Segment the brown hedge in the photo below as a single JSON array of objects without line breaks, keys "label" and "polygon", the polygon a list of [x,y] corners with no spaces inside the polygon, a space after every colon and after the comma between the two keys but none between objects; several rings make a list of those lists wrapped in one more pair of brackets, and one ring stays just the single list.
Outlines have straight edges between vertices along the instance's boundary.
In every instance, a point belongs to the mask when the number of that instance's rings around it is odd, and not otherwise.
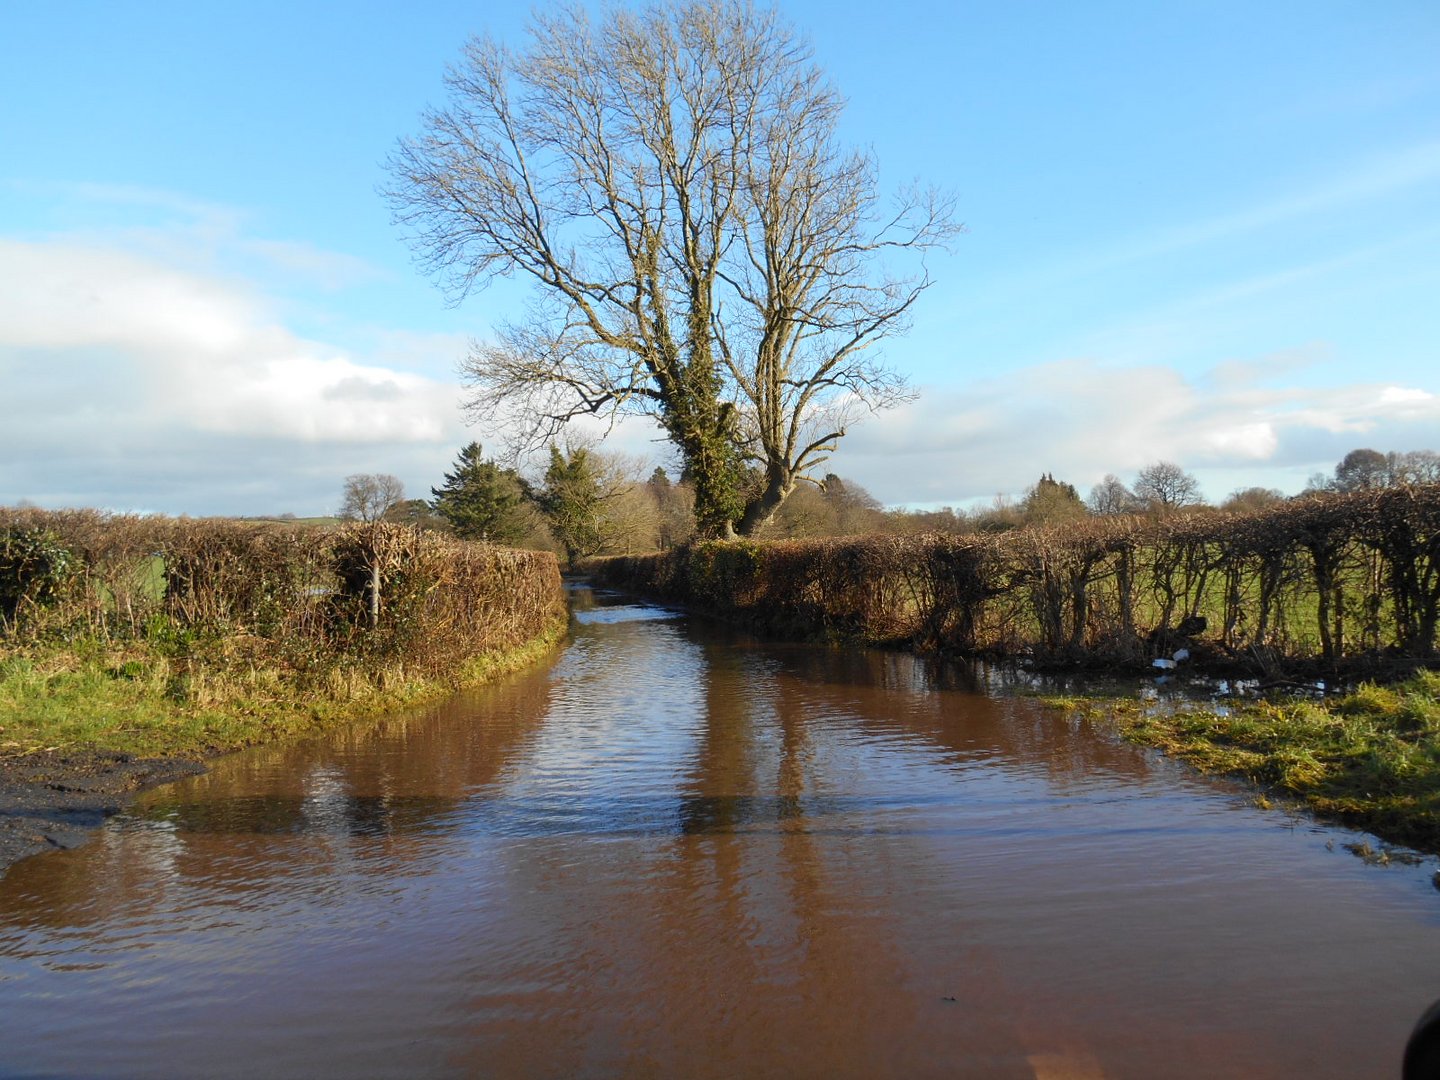
[{"label": "brown hedge", "polygon": [[[325,674],[337,665],[387,669],[400,675],[442,679],[476,656],[518,647],[553,629],[565,610],[558,565],[552,553],[504,549],[385,523],[324,528],[220,519],[181,519],[75,511],[0,508],[0,538],[37,537],[69,554],[63,579],[52,589],[35,589],[23,578],[32,570],[0,560],[0,575],[14,576],[10,591],[20,599],[0,614],[0,633],[14,641],[49,635],[117,641],[147,639],[183,655],[225,653],[228,657],[288,669],[298,676]],[[379,619],[370,618],[371,567],[379,568]]]},{"label": "brown hedge", "polygon": [[[1218,658],[1265,669],[1282,660],[1311,660],[1331,665],[1352,661],[1434,657],[1440,600],[1440,485],[1425,485],[1356,493],[1308,495],[1249,516],[1201,513],[1160,518],[1099,518],[1055,528],[986,535],[877,536],[815,541],[700,543],[668,553],[597,560],[589,567],[598,580],[736,616],[764,629],[800,636],[829,636],[965,654],[1026,655],[1049,661],[1141,662],[1174,649],[1189,619],[1185,642]],[[1203,616],[1206,630],[1192,631]]]}]

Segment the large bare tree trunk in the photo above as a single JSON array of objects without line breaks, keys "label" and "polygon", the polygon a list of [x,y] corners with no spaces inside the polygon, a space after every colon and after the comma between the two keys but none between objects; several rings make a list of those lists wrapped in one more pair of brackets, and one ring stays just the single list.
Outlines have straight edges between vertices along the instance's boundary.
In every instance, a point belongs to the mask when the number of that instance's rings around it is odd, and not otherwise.
[{"label": "large bare tree trunk", "polygon": [[749,536],[754,535],[769,523],[794,489],[795,481],[788,471],[775,469],[770,474],[760,494],[748,502],[736,530],[741,535]]}]

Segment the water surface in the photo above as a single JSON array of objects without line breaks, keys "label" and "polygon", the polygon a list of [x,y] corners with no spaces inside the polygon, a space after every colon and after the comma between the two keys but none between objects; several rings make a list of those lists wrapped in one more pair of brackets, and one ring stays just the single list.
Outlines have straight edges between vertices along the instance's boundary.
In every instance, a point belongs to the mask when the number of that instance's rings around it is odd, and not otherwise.
[{"label": "water surface", "polygon": [[206,775],[152,792],[82,849],[21,862],[0,882],[0,1075],[88,1077],[565,1076],[1394,1077],[1408,1027],[1440,990],[1440,898],[1428,881],[1434,867],[1370,867],[1341,849],[1357,837],[1253,808],[1240,792],[983,684],[962,669],[938,670],[903,654],[766,644],[661,610],[580,594],[574,638],[552,665],[430,709],[360,726],[311,745],[231,756]]}]

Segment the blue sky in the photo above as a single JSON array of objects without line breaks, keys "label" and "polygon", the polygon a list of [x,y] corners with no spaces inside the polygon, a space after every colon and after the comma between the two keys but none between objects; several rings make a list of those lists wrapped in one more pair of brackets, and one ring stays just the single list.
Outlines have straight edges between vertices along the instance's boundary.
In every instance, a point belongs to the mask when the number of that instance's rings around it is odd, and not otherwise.
[{"label": "blue sky", "polygon": [[[999,4],[784,4],[849,102],[844,134],[875,151],[884,185],[920,179],[952,189],[968,232],[930,268],[937,282],[918,307],[913,331],[884,350],[921,393],[915,403],[857,425],[830,466],[890,504],[963,505],[1022,490],[1044,471],[1086,490],[1108,471],[1125,478],[1162,457],[1194,470],[1212,500],[1250,484],[1295,491],[1354,447],[1440,450],[1440,6],[1416,3]],[[501,433],[463,425],[455,363],[523,298],[509,285],[452,306],[417,272],[377,190],[396,138],[416,132],[423,107],[442,102],[441,74],[473,32],[521,44],[528,7],[429,2],[401,13],[391,3],[183,3],[115,1],[9,5],[0,41],[0,501],[205,514],[332,511],[345,474],[390,471],[423,496],[472,437],[496,446]],[[666,458],[647,430],[620,430],[616,449]]]}]

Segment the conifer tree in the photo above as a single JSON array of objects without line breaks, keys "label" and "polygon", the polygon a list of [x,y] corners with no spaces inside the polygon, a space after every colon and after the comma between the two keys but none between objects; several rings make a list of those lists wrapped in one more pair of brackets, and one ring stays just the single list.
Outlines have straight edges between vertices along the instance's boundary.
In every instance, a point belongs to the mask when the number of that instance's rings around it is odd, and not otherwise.
[{"label": "conifer tree", "polygon": [[447,473],[442,487],[432,489],[434,511],[448,521],[457,536],[467,539],[484,540],[503,545],[512,545],[524,540],[529,529],[521,511],[526,494],[524,482],[515,472],[484,460],[482,448],[478,442],[472,442],[461,450],[453,472]]},{"label": "conifer tree", "polygon": [[545,487],[539,499],[555,536],[564,546],[568,560],[572,565],[580,559],[598,552],[601,547],[601,504],[605,497],[589,451],[581,447],[565,455],[553,444],[550,449],[551,461],[545,476]]}]

